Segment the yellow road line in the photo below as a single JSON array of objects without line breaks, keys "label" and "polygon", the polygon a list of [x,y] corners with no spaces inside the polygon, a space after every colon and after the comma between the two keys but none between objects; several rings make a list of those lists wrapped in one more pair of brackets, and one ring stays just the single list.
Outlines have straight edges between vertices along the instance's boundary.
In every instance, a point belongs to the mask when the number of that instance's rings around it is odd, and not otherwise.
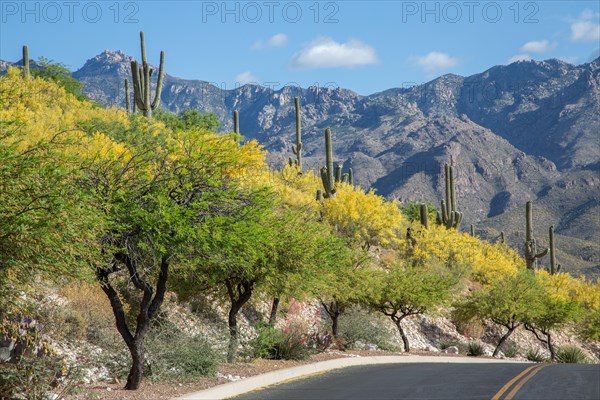
[{"label": "yellow road line", "polygon": [[547,365],[542,365],[531,371],[531,373],[527,376],[522,379],[508,394],[505,398],[504,400],[511,400],[514,396],[529,379],[530,379],[542,369],[549,365],[545,364]]},{"label": "yellow road line", "polygon": [[517,381],[523,376],[533,369],[539,367],[535,365],[529,367],[524,370],[518,375],[505,384],[492,398],[491,400],[497,400]]}]

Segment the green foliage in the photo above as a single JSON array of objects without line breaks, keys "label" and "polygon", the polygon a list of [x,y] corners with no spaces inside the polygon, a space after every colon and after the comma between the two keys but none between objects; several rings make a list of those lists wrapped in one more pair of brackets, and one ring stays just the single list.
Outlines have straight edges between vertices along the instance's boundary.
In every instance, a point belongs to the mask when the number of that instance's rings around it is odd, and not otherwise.
[{"label": "green foliage", "polygon": [[556,348],[556,362],[561,363],[589,364],[589,360],[588,359],[581,349],[576,346],[570,345],[566,345],[564,346],[560,346]]},{"label": "green foliage", "polygon": [[84,85],[76,79],[72,77],[72,73],[65,64],[54,61],[41,56],[37,61],[38,67],[31,70],[32,77],[38,77],[55,83],[61,87],[63,87],[67,93],[74,95],[77,99],[82,100],[88,99],[81,93]]},{"label": "green foliage", "polygon": [[152,116],[157,120],[163,122],[167,127],[173,130],[192,130],[194,129],[210,131],[215,131],[220,124],[215,114],[211,113],[203,113],[195,109],[187,109],[175,114],[163,109],[157,109]]},{"label": "green foliage", "polygon": [[[407,220],[411,222],[420,220],[420,208],[422,203],[415,201],[410,200],[406,203],[401,205],[400,209]],[[437,210],[433,204],[430,202],[426,204],[428,217],[431,220],[435,219]]]},{"label": "green foliage", "polygon": [[539,349],[529,348],[526,353],[526,357],[528,361],[537,362],[545,362],[547,361],[545,356],[544,355]]},{"label": "green foliage", "polygon": [[484,354],[484,350],[482,345],[478,342],[473,341],[468,344],[467,351],[467,355],[470,356],[480,356]]},{"label": "green foliage", "polygon": [[78,172],[72,168],[73,158],[64,155],[66,144],[57,137],[47,140],[32,141],[23,136],[24,127],[17,121],[0,121],[0,233],[0,304],[11,300],[10,291],[32,283],[35,276],[44,276],[51,279],[86,275],[85,256],[97,246],[92,244],[96,229],[102,227],[102,220],[86,205],[90,199],[77,186]]},{"label": "green foliage", "polygon": [[581,328],[579,332],[581,337],[586,340],[600,341],[600,309],[596,309],[588,312],[583,320],[581,324]]},{"label": "green foliage", "polygon": [[262,325],[258,327],[258,336],[252,340],[251,345],[253,352],[253,356],[257,358],[282,360],[299,360],[306,359],[310,354],[310,350],[307,345],[308,337],[292,329],[286,331],[266,325]]},{"label": "green foliage", "polygon": [[519,273],[494,282],[489,286],[477,291],[471,292],[467,298],[455,304],[455,316],[461,321],[468,321],[473,318],[488,319],[501,326],[508,326],[518,325],[528,318],[533,317],[539,310],[538,299],[544,295],[543,289],[537,283],[533,274],[521,269]]},{"label": "green foliage", "polygon": [[526,270],[520,270],[517,274],[495,281],[489,286],[477,291],[472,292],[464,299],[455,304],[454,316],[460,321],[466,322],[477,319],[481,321],[489,320],[507,330],[498,343],[494,352],[494,357],[498,354],[504,341],[508,339],[517,327],[521,326],[524,322],[537,316],[542,308],[540,301],[546,294],[543,287],[538,283],[533,272]]},{"label": "green foliage", "polygon": [[359,341],[364,345],[371,344],[382,350],[393,351],[397,351],[398,347],[394,344],[392,335],[385,321],[377,315],[357,306],[354,306],[340,316],[339,325],[340,334],[344,339],[348,348],[360,348]]}]

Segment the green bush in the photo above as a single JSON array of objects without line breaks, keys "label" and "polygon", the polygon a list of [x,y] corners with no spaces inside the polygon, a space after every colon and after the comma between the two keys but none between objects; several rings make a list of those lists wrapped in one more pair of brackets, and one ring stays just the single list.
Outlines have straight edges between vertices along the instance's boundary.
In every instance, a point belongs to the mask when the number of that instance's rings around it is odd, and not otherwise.
[{"label": "green bush", "polygon": [[503,352],[505,357],[509,358],[513,358],[517,357],[520,351],[519,347],[518,346],[515,342],[507,342],[507,343],[503,348]]},{"label": "green bush", "polygon": [[568,363],[585,364],[589,363],[589,361],[581,349],[575,346],[570,345],[563,346],[557,347],[555,352],[556,358],[556,362],[561,363]]},{"label": "green bush", "polygon": [[258,326],[258,336],[250,343],[253,351],[253,356],[257,358],[270,359],[300,360],[307,358],[310,354],[310,350],[307,345],[307,337],[299,333],[291,331],[285,332],[267,325]]},{"label": "green bush", "polygon": [[146,345],[146,364],[145,375],[149,378],[156,381],[168,381],[172,380],[183,381],[191,381],[199,377],[216,375],[217,365],[221,358],[206,339],[200,335],[190,336],[168,322],[150,332]]},{"label": "green bush", "polygon": [[4,363],[0,364],[0,398],[5,399],[11,399],[40,400],[49,398],[60,399],[71,392],[74,387],[77,380],[73,371],[68,371],[65,362],[57,357],[49,356],[39,357],[35,355],[31,356],[23,356],[13,363]]},{"label": "green bush", "polygon": [[484,354],[483,346],[479,343],[473,341],[468,344],[467,351],[467,355],[470,356],[480,356]]},{"label": "green bush", "polygon": [[353,307],[341,315],[339,321],[339,332],[345,341],[346,348],[360,348],[359,343],[372,344],[383,350],[392,351],[398,350],[398,346],[394,344],[393,336],[386,324],[387,321],[382,319],[378,314],[368,312],[368,311],[358,307]]},{"label": "green bush", "polygon": [[546,358],[543,354],[539,349],[535,349],[531,348],[527,350],[526,356],[527,360],[535,362],[545,362]]}]

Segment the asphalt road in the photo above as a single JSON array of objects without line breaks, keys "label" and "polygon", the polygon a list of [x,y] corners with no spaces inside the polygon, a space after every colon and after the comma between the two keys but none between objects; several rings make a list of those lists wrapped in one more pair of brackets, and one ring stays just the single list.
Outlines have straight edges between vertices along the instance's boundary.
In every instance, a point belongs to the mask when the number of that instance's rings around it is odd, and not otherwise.
[{"label": "asphalt road", "polygon": [[499,400],[554,400],[600,400],[600,365],[556,364],[455,364],[427,363],[425,364],[386,364],[345,368],[281,384],[235,397],[236,400],[317,400],[418,399],[454,399],[467,400],[476,399]]}]

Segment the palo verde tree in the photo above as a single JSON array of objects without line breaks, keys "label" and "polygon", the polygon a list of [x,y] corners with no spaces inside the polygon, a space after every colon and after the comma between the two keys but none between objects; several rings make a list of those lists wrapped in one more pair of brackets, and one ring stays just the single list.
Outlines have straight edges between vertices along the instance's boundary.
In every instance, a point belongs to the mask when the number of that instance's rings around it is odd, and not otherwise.
[{"label": "palo verde tree", "polygon": [[372,280],[373,286],[368,302],[371,307],[381,312],[392,320],[396,326],[402,339],[405,353],[410,351],[410,346],[408,338],[402,325],[402,321],[407,317],[423,314],[448,301],[452,292],[458,281],[458,274],[444,267],[428,266],[416,266],[411,263],[394,262],[383,269],[374,271]]},{"label": "palo verde tree", "polygon": [[[238,198],[234,175],[247,166],[262,162],[262,153],[252,144],[241,146],[228,138],[197,130],[171,132],[155,124],[151,125],[144,121],[138,121],[139,125],[125,134],[126,141],[122,144],[106,138],[104,146],[91,150],[89,161],[85,166],[88,175],[82,185],[93,195],[98,209],[108,221],[108,227],[102,234],[102,258],[94,263],[98,280],[109,299],[115,316],[117,328],[131,354],[132,364],[125,388],[133,390],[138,389],[143,374],[145,355],[145,338],[163,302],[170,271],[175,267],[182,271],[193,264],[192,249],[202,238],[204,221],[214,215],[224,215],[234,208]],[[114,282],[118,279],[126,280],[140,296],[134,327],[128,324],[120,295]]]},{"label": "palo verde tree", "polygon": [[287,286],[286,278],[295,281],[294,275],[300,275],[304,273],[303,269],[310,266],[321,250],[315,243],[327,242],[318,240],[319,232],[316,228],[316,222],[306,221],[294,211],[280,207],[273,191],[268,188],[249,188],[244,205],[231,215],[214,217],[206,220],[204,239],[197,244],[197,256],[201,261],[199,266],[179,286],[180,293],[185,297],[197,296],[201,290],[211,288],[229,301],[228,321],[229,331],[228,362],[235,362],[239,335],[237,324],[237,317],[242,308],[260,288],[284,290]]},{"label": "palo verde tree", "polygon": [[495,324],[507,330],[500,338],[493,353],[494,357],[498,355],[503,345],[516,329],[525,322],[534,320],[540,313],[540,301],[545,295],[544,289],[537,281],[533,272],[521,268],[517,273],[492,282],[489,286],[470,293],[467,298],[455,304],[455,316],[462,321],[477,319],[482,321],[489,320]]},{"label": "palo verde tree", "polygon": [[537,340],[547,346],[551,356],[551,360],[555,360],[556,355],[552,338],[552,332],[564,325],[577,319],[580,311],[578,304],[571,300],[567,300],[551,296],[547,291],[543,296],[539,298],[539,308],[524,320],[524,329],[530,332],[535,336]]}]

